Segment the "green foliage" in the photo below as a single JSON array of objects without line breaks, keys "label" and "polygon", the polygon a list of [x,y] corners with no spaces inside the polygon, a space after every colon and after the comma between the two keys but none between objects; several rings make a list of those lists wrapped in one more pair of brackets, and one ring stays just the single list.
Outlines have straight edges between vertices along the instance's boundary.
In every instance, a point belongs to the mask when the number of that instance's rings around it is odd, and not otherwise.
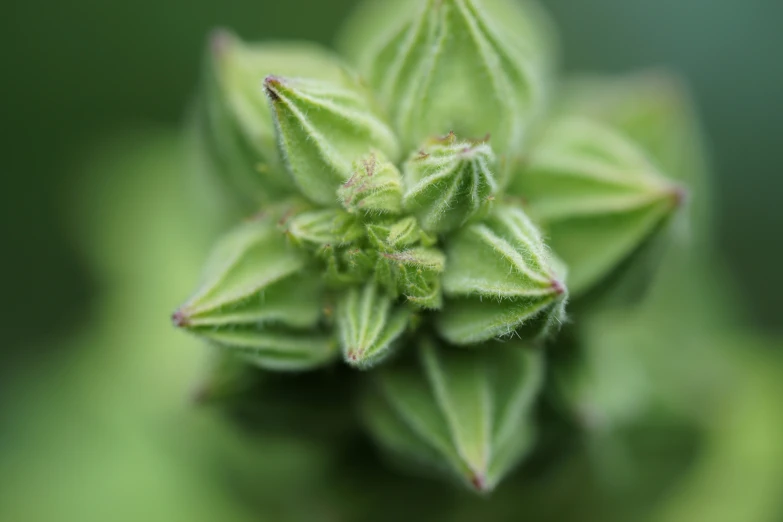
[{"label": "green foliage", "polygon": [[[624,438],[640,422],[651,419],[689,434],[685,411],[671,406],[659,389],[677,355],[656,358],[654,350],[630,350],[650,336],[650,317],[660,318],[657,301],[637,294],[623,306],[637,305],[639,324],[615,313],[607,301],[585,298],[603,293],[625,294],[626,287],[676,289],[683,279],[666,279],[666,272],[691,274],[694,266],[682,256],[661,254],[673,235],[671,223],[695,216],[702,231],[704,212],[683,212],[689,182],[701,191],[703,164],[695,125],[678,95],[660,91],[660,77],[574,83],[559,92],[550,86],[556,69],[554,38],[533,3],[507,0],[427,0],[419,2],[369,1],[348,24],[340,42],[359,73],[330,55],[318,67],[309,62],[320,50],[284,55],[282,46],[248,46],[224,35],[217,40],[226,50],[208,62],[204,102],[220,108],[221,117],[202,121],[205,133],[232,146],[203,150],[218,168],[218,179],[234,179],[219,161],[246,167],[263,161],[271,180],[250,176],[260,188],[252,218],[219,241],[199,291],[173,315],[175,323],[223,350],[206,389],[242,394],[248,382],[235,363],[243,360],[267,370],[313,370],[296,383],[316,382],[326,374],[338,375],[360,406],[362,425],[395,465],[438,469],[480,494],[492,491],[530,455],[550,465],[553,453],[566,451],[558,437],[585,435],[588,461],[615,462],[601,480],[623,482],[622,468],[635,465],[633,444]],[[292,412],[301,422],[316,425],[317,396],[310,407]],[[701,386],[684,378],[676,382],[685,395]],[[660,263],[665,269],[657,286],[651,283]],[[240,197],[250,189],[234,182]]]}]

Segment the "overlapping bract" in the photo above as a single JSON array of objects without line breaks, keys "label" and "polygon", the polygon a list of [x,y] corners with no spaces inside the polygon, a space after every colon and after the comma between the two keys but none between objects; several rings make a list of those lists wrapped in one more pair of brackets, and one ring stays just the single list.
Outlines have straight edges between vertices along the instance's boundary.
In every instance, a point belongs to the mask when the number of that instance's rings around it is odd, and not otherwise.
[{"label": "overlapping bract", "polygon": [[[393,125],[407,149],[413,149],[429,138],[450,130],[469,138],[480,138],[491,132],[500,154],[505,154],[521,146],[526,139],[530,125],[542,115],[546,102],[546,86],[550,66],[547,53],[542,51],[546,37],[529,24],[529,19],[516,3],[505,0],[488,2],[488,7],[476,0],[424,0],[392,9],[388,6],[372,5],[350,25],[345,38],[350,53],[356,57],[359,69],[390,113]],[[509,27],[511,20],[523,20],[519,26]]]},{"label": "overlapping bract", "polygon": [[269,218],[246,223],[233,231],[218,244],[207,265],[204,280],[198,291],[174,314],[173,319],[176,324],[223,348],[232,350],[251,363],[267,369],[284,370],[304,370],[319,366],[333,359],[337,352],[335,344],[325,332],[318,327],[322,306],[323,283],[318,275],[305,270],[306,256],[288,245]]},{"label": "overlapping bract", "polygon": [[451,472],[467,486],[481,493],[491,491],[509,470],[532,448],[536,429],[532,420],[534,400],[543,382],[543,355],[518,343],[492,344],[480,352],[456,352],[425,340],[420,345],[413,361],[405,361],[382,369],[365,401],[364,408],[368,424],[376,440],[404,458],[420,464],[428,464]]},{"label": "overlapping bract", "polygon": [[567,295],[562,273],[558,273],[557,264],[546,249],[537,229],[520,209],[502,206],[483,222],[467,227],[454,237],[447,251],[448,268],[444,275],[444,289],[448,298],[437,323],[439,332],[449,341],[456,344],[470,344],[513,334],[526,325],[525,334],[537,337],[548,334],[550,329],[564,320],[564,308]]},{"label": "overlapping bract", "polygon": [[660,234],[684,199],[684,189],[665,178],[666,169],[680,169],[668,131],[677,129],[670,118],[656,120],[653,135],[645,134],[644,116],[631,116],[608,103],[591,106],[574,87],[549,120],[544,119],[554,59],[552,42],[532,4],[501,0],[371,0],[350,25],[342,40],[362,77],[328,53],[314,47],[248,46],[227,35],[218,36],[207,66],[207,79],[200,114],[202,151],[224,185],[244,200],[261,205],[264,215],[232,231],[218,246],[201,289],[173,316],[176,324],[267,370],[312,370],[332,363],[341,353],[348,366],[368,371],[366,389],[357,392],[364,404],[364,420],[379,444],[397,455],[446,470],[480,493],[491,490],[532,447],[536,425],[532,405],[543,380],[544,347],[567,321],[566,304],[612,282],[665,234]]},{"label": "overlapping bract", "polygon": [[229,195],[234,203],[238,202],[251,211],[259,205],[273,202],[277,198],[295,193],[295,186],[284,165],[278,147],[271,110],[260,86],[266,76],[274,73],[291,77],[317,78],[329,82],[337,82],[345,76],[343,67],[337,58],[327,51],[311,43],[265,44],[246,44],[229,32],[220,29],[212,35],[206,54],[203,76],[203,90],[195,112],[197,145],[196,149],[210,176],[220,180],[213,186]]},{"label": "overlapping bract", "polygon": [[451,231],[465,224],[470,218],[478,217],[487,210],[493,201],[499,187],[494,171],[496,167],[496,159],[491,147],[486,143],[476,143],[459,140],[451,133],[445,137],[432,140],[407,161],[404,168],[406,190],[403,200],[405,207],[416,215],[423,228],[430,231],[443,233]]},{"label": "overlapping bract", "polygon": [[582,294],[607,278],[630,257],[650,241],[684,200],[684,190],[661,175],[643,151],[632,142],[609,127],[593,121],[579,118],[567,118],[553,122],[536,148],[526,169],[514,181],[510,191],[525,198],[529,212],[544,226],[551,246],[569,267],[568,284],[574,295]]}]

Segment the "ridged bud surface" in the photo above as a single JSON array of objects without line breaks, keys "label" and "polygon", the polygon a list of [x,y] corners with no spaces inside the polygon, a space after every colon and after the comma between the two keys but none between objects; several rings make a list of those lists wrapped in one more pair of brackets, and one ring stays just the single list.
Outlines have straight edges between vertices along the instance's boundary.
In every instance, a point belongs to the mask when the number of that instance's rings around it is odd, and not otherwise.
[{"label": "ridged bud surface", "polygon": [[338,81],[344,74],[342,66],[337,58],[326,50],[309,43],[265,44],[246,44],[228,31],[216,31],[212,36],[206,55],[203,71],[203,87],[195,115],[196,123],[197,152],[210,177],[219,181],[215,184],[235,201],[239,201],[251,211],[257,210],[259,204],[272,202],[281,196],[296,193],[295,186],[283,163],[278,150],[272,115],[263,90],[263,80],[272,73],[295,77],[306,75],[328,81]]},{"label": "ridged bud surface", "polygon": [[290,172],[300,192],[313,202],[329,206],[339,206],[337,191],[352,175],[354,162],[376,150],[392,160],[397,160],[400,152],[396,136],[374,108],[368,92],[346,74],[344,82],[329,82],[306,79],[290,79],[277,76],[268,76],[264,81],[264,88],[270,103],[278,132],[279,144]]},{"label": "ridged bud surface", "polygon": [[391,297],[374,283],[368,283],[363,288],[353,287],[345,293],[338,304],[337,324],[345,361],[350,365],[362,369],[366,369],[386,359],[398,345],[397,341],[407,328],[411,315],[411,310],[404,306],[397,306],[395,298]]},{"label": "ridged bud surface", "polygon": [[443,337],[455,344],[472,344],[515,333],[527,337],[542,337],[564,320],[564,307],[567,295],[560,267],[547,250],[538,230],[522,211],[516,208],[500,206],[483,222],[466,227],[451,239],[447,251],[447,264],[443,279],[444,289],[447,299],[437,322],[438,330]]},{"label": "ridged bud surface", "polygon": [[381,369],[366,397],[363,411],[366,423],[381,446],[407,461],[424,464],[447,471],[469,488],[481,493],[490,492],[533,446],[535,428],[532,416],[534,401],[543,382],[543,362],[541,354],[519,343],[494,344],[483,351],[459,351],[438,347],[432,342],[425,340],[420,345],[413,364],[397,364]]},{"label": "ridged bud surface", "polygon": [[317,327],[321,315],[322,283],[319,275],[303,271],[307,258],[300,252],[288,245],[273,223],[266,219],[248,223],[229,233],[217,246],[206,268],[204,280],[196,294],[177,310],[172,318],[175,324],[206,340],[233,351],[246,360],[265,368],[299,370],[315,367],[330,361],[336,354],[335,344],[326,334],[320,333]]},{"label": "ridged bud surface", "polygon": [[545,229],[552,249],[569,267],[568,284],[574,296],[583,294],[607,278],[655,235],[681,205],[685,197],[684,190],[662,176],[642,150],[620,133],[600,123],[580,118],[566,118],[553,123],[538,145],[526,169],[518,174],[511,187],[514,194],[521,196],[527,203],[526,208]]},{"label": "ridged bud surface", "polygon": [[499,187],[495,174],[495,155],[488,143],[461,141],[452,133],[443,138],[431,140],[408,160],[404,167],[405,191],[403,202],[405,207],[416,215],[425,230],[442,233],[456,229],[471,218],[480,216],[488,210]]},{"label": "ridged bud surface", "polygon": [[[541,114],[545,104],[545,88],[549,71],[548,54],[542,50],[541,34],[529,21],[528,15],[512,2],[469,0],[423,0],[414,4],[399,5],[395,13],[389,5],[369,7],[363,16],[352,23],[343,38],[353,50],[362,73],[391,113],[392,121],[407,150],[411,151],[426,139],[453,131],[462,136],[478,138],[490,133],[499,153],[504,154],[524,144],[530,124]],[[509,20],[522,20],[523,24],[510,27]]]}]

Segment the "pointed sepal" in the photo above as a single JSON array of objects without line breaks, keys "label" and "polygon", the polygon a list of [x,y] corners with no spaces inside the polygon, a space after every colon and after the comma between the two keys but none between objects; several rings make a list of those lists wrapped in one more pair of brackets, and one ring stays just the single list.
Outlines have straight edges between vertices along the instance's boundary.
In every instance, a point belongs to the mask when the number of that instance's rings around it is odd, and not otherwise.
[{"label": "pointed sepal", "polygon": [[211,37],[204,62],[201,91],[194,115],[196,146],[202,170],[215,181],[214,186],[251,212],[257,210],[259,204],[272,202],[297,190],[286,170],[278,150],[272,115],[262,88],[264,78],[273,72],[293,76],[306,75],[330,81],[342,77],[342,67],[334,55],[314,44],[302,43],[272,44],[252,44],[244,42],[228,31],[218,30]]},{"label": "pointed sepal", "polygon": [[564,270],[548,251],[538,230],[521,209],[501,205],[486,220],[459,231],[448,243],[446,270],[443,277],[444,291],[447,297],[443,310],[437,320],[438,330],[443,337],[455,344],[471,344],[514,334],[529,338],[544,337],[564,320],[567,291],[563,282]]},{"label": "pointed sepal", "polygon": [[383,368],[373,375],[373,385],[365,398],[364,418],[371,433],[382,447],[400,458],[447,472],[470,489],[483,494],[492,491],[506,474],[516,466],[533,447],[535,428],[532,409],[543,382],[543,355],[520,343],[492,343],[483,351],[462,351],[439,347],[429,340],[423,340],[413,361],[403,361]]},{"label": "pointed sepal", "polygon": [[175,312],[172,318],[176,325],[211,343],[230,350],[243,359],[264,368],[276,370],[305,370],[325,364],[337,355],[336,344],[318,328],[322,313],[323,285],[317,274],[309,274],[304,270],[307,260],[304,252],[290,246],[271,220],[262,219],[246,223],[231,232],[218,243],[207,265],[203,282],[195,294]]},{"label": "pointed sepal", "polygon": [[393,161],[397,160],[400,152],[396,136],[374,108],[368,93],[346,73],[344,82],[325,82],[316,80],[283,78],[278,76],[268,76],[264,82],[264,87],[276,124],[280,146],[291,174],[300,192],[313,202],[330,206],[339,206],[338,190],[352,175],[354,162],[377,150]]},{"label": "pointed sepal", "polygon": [[448,232],[462,225],[470,219],[480,216],[488,211],[499,188],[495,173],[497,160],[488,142],[473,142],[460,140],[451,132],[446,137],[430,140],[406,162],[404,167],[405,193],[403,201],[405,208],[417,216],[422,227],[428,231],[442,233]]},{"label": "pointed sepal", "polygon": [[524,198],[527,210],[546,231],[549,245],[569,267],[568,284],[574,297],[583,295],[611,277],[627,265],[629,260],[652,242],[685,200],[685,190],[664,177],[636,144],[608,126],[585,119],[572,117],[560,120],[552,124],[535,150],[526,169],[515,178],[509,191]]},{"label": "pointed sepal", "polygon": [[338,303],[337,322],[338,336],[341,342],[345,361],[354,368],[367,369],[381,362],[392,354],[395,349],[399,347],[399,340],[408,327],[412,312],[409,307],[397,304],[397,299],[392,298],[382,289],[372,282],[360,287],[354,287],[345,292]]}]

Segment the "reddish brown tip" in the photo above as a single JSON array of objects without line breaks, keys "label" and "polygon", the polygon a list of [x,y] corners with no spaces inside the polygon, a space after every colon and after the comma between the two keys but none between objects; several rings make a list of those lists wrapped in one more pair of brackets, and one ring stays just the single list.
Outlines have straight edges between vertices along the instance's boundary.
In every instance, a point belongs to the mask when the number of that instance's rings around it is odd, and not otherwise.
[{"label": "reddish brown tip", "polygon": [[277,90],[282,84],[282,79],[274,75],[270,75],[265,78],[264,83],[264,90],[266,94],[272,102],[276,102],[280,100],[280,97]]},{"label": "reddish brown tip", "polygon": [[213,30],[209,38],[209,46],[213,55],[216,59],[220,59],[230,48],[234,41],[234,36],[227,30],[223,28],[218,28]]},{"label": "reddish brown tip", "polygon": [[564,294],[566,290],[564,284],[559,281],[555,279],[554,278],[551,282],[551,287],[556,294],[560,295]]},{"label": "reddish brown tip", "polygon": [[470,478],[471,484],[476,491],[481,492],[487,492],[487,485],[485,477],[482,475],[473,473]]},{"label": "reddish brown tip", "polygon": [[686,187],[677,186],[672,188],[670,192],[675,208],[680,208],[684,206],[687,202],[689,198],[689,192]]},{"label": "reddish brown tip", "polygon": [[176,327],[186,327],[190,326],[190,317],[181,309],[179,309],[173,313],[171,318],[173,323]]}]

